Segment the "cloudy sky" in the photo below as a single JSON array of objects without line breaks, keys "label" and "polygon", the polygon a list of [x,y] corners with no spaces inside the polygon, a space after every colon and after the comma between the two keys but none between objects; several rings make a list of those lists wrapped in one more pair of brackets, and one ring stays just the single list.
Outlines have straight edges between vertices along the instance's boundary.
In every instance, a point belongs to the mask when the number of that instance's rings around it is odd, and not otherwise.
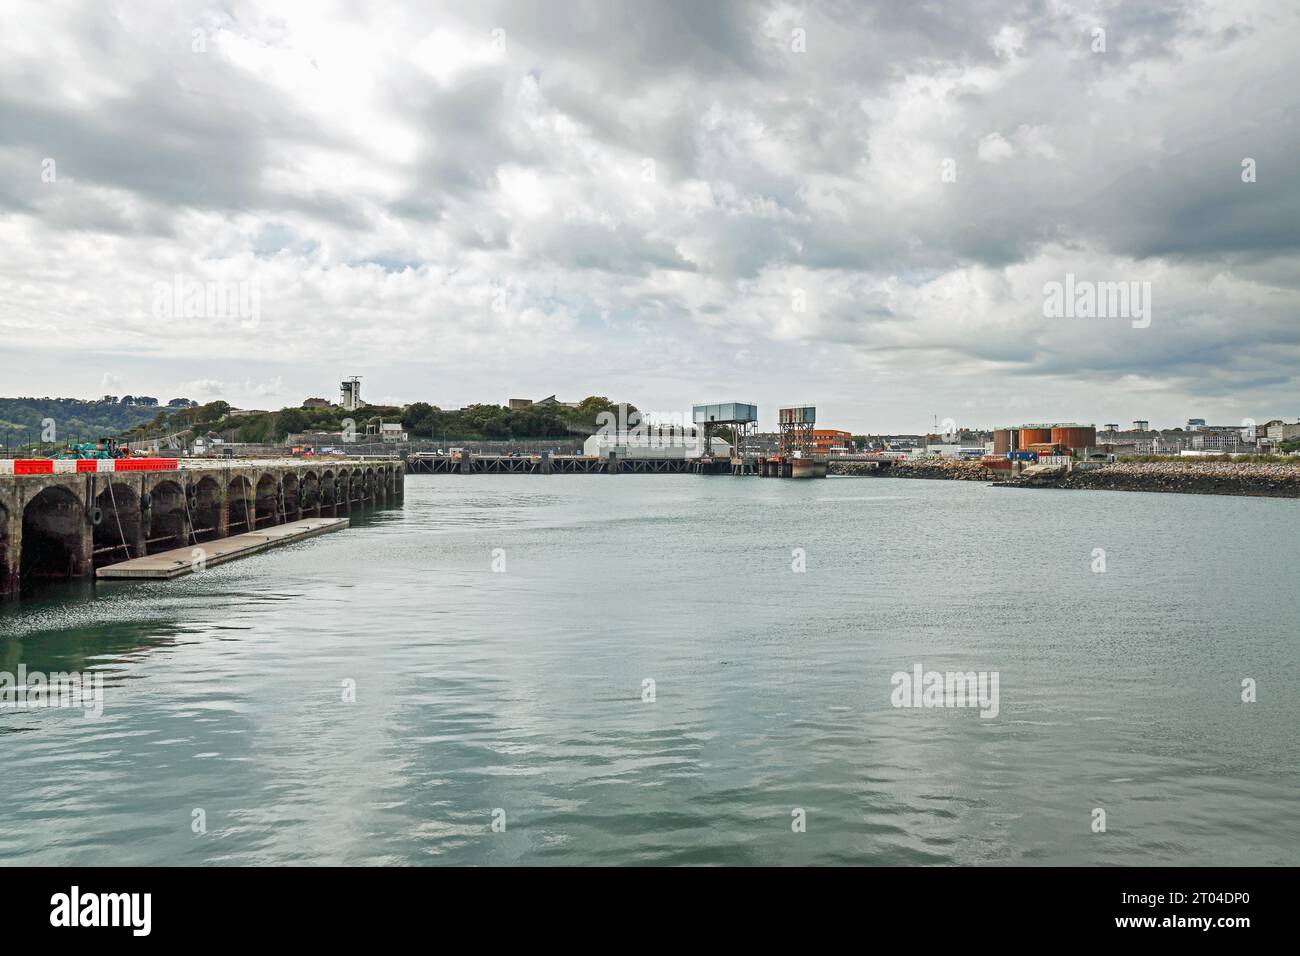
[{"label": "cloudy sky", "polygon": [[[8,0],[0,37],[0,395],[153,394],[268,408],[336,394],[342,375],[361,374],[366,399],[443,405],[602,394],[668,413],[698,401],[757,401],[768,426],[779,403],[816,402],[822,423],[861,431],[916,430],[949,416],[964,425],[1030,420],[1220,422],[1300,416],[1300,9],[1293,2],[880,2],[732,3],[667,0],[395,4],[306,3]],[[1044,316],[1044,286],[1077,281],[1150,283],[1150,321]]]}]

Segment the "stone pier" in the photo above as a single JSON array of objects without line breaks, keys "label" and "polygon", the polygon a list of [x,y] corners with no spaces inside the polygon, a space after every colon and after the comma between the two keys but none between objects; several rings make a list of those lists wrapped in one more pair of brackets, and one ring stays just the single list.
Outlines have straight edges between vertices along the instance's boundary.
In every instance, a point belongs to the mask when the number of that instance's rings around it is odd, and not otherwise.
[{"label": "stone pier", "polygon": [[92,575],[97,567],[309,517],[345,517],[357,509],[400,502],[404,489],[404,463],[394,458],[295,460],[181,460],[175,469],[0,476],[0,599],[18,595],[23,583],[34,578],[72,578]]}]

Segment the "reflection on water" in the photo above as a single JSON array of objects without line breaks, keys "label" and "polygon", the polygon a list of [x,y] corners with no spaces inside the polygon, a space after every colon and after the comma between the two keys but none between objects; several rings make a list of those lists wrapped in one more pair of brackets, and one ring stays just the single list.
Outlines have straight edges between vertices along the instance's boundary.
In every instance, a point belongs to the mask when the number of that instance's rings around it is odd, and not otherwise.
[{"label": "reflection on water", "polygon": [[[105,675],[105,713],[0,710],[6,800],[0,802],[0,861],[44,863],[905,863],[1231,864],[1300,862],[1296,727],[1298,518],[1293,501],[1091,492],[1006,494],[968,483],[865,479],[792,482],[686,476],[451,476],[409,477],[404,507],[360,514],[349,529],[172,581],[57,585],[0,613],[0,670],[99,671]],[[1001,714],[990,721],[971,710],[891,708],[890,676],[915,665],[1001,673]],[[1241,678],[1258,679],[1260,703],[1240,703]],[[1107,809],[1108,833],[1090,833],[1092,808]],[[1096,547],[1107,550],[1107,573],[1091,572]],[[806,811],[807,833],[791,832],[793,809]],[[806,572],[792,572],[794,549],[803,549]],[[491,831],[494,810],[504,812],[506,832]]]}]

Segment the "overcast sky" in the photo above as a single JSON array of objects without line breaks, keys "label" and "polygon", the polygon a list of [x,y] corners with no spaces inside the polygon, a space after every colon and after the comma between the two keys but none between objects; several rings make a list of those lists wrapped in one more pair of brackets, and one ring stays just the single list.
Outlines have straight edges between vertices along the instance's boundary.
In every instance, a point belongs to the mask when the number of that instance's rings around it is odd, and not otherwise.
[{"label": "overcast sky", "polygon": [[[860,431],[918,431],[937,418],[982,425],[1034,420],[1220,422],[1300,416],[1300,65],[1300,6],[1291,2],[730,3],[652,0],[393,4],[311,3],[6,0],[0,43],[0,395],[150,394],[273,409],[314,395],[336,400],[341,376],[362,374],[365,399],[442,405],[601,394],[667,413],[704,401],[757,401],[767,428],[779,403],[817,403],[821,423]],[[1070,275],[1087,282],[1151,282],[1150,321],[1044,317],[1044,285]],[[234,290],[227,307],[192,296]]]}]

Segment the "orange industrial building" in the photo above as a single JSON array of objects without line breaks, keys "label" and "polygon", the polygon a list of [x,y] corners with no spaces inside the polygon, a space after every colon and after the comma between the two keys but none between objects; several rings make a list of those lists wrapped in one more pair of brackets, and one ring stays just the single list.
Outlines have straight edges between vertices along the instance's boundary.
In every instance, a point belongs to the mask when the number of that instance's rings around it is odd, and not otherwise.
[{"label": "orange industrial building", "polygon": [[853,451],[852,434],[848,431],[829,429],[814,429],[811,434],[814,454],[823,455],[846,454]]}]

